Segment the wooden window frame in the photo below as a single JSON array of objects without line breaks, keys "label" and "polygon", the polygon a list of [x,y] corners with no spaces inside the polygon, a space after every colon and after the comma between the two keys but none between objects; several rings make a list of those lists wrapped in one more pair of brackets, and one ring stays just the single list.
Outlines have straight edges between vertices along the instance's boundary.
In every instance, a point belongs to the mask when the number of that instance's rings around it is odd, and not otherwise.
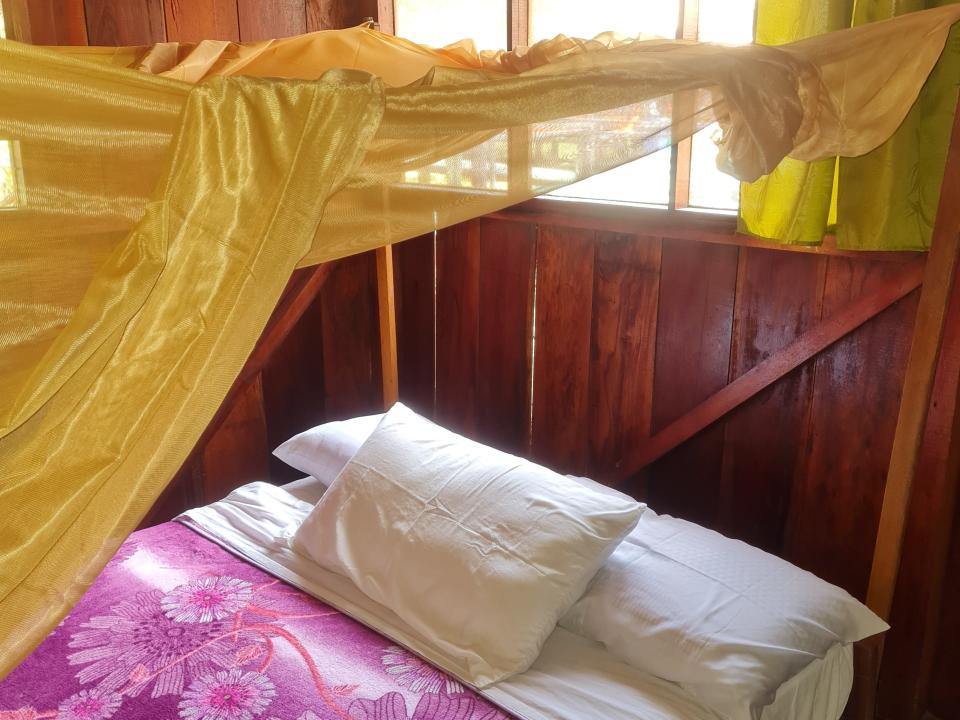
[{"label": "wooden window frame", "polygon": [[[688,137],[671,146],[669,193],[667,205],[653,207],[639,203],[616,203],[663,212],[682,211],[684,215],[691,214],[717,216],[737,216],[737,210],[693,206],[689,205],[690,191],[692,148],[692,137]],[[528,47],[529,31],[530,0],[503,0],[506,5],[508,35],[506,39],[508,51]],[[700,0],[680,0],[676,35],[676,39],[698,40]],[[393,34],[395,26],[395,0],[378,0],[380,29]],[[580,198],[575,199],[561,198],[563,202],[604,204],[612,201],[600,199]]]}]

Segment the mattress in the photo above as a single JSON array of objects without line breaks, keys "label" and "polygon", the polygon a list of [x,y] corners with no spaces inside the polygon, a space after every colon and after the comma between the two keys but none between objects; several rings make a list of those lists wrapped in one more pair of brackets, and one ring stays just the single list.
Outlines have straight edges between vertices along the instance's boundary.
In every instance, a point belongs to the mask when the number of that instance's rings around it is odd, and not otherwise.
[{"label": "mattress", "polygon": [[[582,720],[593,718],[608,720],[716,720],[717,716],[678,686],[632,668],[613,657],[601,645],[557,627],[545,645],[540,656],[531,669],[478,691],[483,697],[523,720]],[[181,521],[259,568],[320,599],[452,675],[459,676],[459,659],[442,655],[387,608],[373,602],[345,578],[325,570],[291,550],[290,539],[312,507],[285,490],[265,483],[254,483],[238,489],[221,502],[186,512]],[[773,704],[764,709],[761,720],[835,720],[840,717],[849,695],[853,677],[852,648],[837,644],[822,659],[814,661],[780,688]]]}]

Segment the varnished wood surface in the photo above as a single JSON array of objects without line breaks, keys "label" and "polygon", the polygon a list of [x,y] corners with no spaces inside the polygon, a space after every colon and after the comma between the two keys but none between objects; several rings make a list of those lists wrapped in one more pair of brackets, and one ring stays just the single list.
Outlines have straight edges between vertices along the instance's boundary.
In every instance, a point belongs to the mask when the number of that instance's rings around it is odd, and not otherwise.
[{"label": "varnished wood surface", "polygon": [[117,46],[146,45],[166,41],[166,33],[163,0],[86,0],[85,4],[87,25],[90,45]]},{"label": "varnished wood surface", "polygon": [[[851,253],[832,245],[778,249],[736,233],[734,218],[538,199],[471,224],[403,243],[394,252],[400,398],[431,417],[438,410],[455,425],[494,445],[609,481],[624,455],[716,390],[742,375],[816,325],[900,271],[917,253]],[[682,514],[779,554],[864,597],[918,297],[909,295],[658,461],[636,485],[657,509]],[[293,433],[325,420],[379,410],[381,385],[375,264],[372,255],[342,264],[271,349],[256,373],[248,370],[232,401],[146,520],[157,522],[265,474],[280,482],[298,474],[268,456],[269,449]],[[955,414],[950,408],[960,351],[955,325],[947,323],[946,364],[939,362],[906,521],[901,572],[881,678],[880,716],[897,720],[913,720],[927,708],[944,720],[960,719],[960,539],[957,532]],[[37,43],[131,44],[209,38],[250,40],[356,24],[379,11],[384,30],[390,31],[389,1],[323,0],[89,0],[7,0],[9,25]],[[440,262],[459,273],[460,287],[437,275]],[[458,233],[472,239],[451,250],[443,245]],[[513,1],[512,12],[523,12],[526,3]],[[573,241],[560,250],[561,236]]]},{"label": "varnished wood surface", "polygon": [[787,346],[757,363],[690,411],[657,433],[625,458],[622,471],[626,477],[638,472],[712,424],[741,404],[752,398],[827,348],[831,345],[919,287],[924,267],[922,263],[912,263],[899,275],[892,277],[882,285],[811,328]]}]

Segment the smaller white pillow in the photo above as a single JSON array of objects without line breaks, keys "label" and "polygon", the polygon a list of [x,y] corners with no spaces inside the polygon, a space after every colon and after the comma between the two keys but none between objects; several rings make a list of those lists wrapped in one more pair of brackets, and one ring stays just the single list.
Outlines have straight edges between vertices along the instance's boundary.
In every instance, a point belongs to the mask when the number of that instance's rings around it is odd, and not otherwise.
[{"label": "smaller white pillow", "polygon": [[282,461],[300,471],[315,478],[322,486],[316,496],[317,500],[373,431],[383,417],[383,413],[327,423],[309,429],[289,439],[275,449],[272,453]]},{"label": "smaller white pillow", "polygon": [[369,597],[393,611],[440,652],[464,659],[465,680],[479,688],[530,667],[558,620],[581,595],[592,577],[638,520],[644,506],[624,495],[589,482],[579,483],[530,462],[476,443],[435,425],[399,404],[393,407],[332,484],[293,537],[293,547],[328,570],[344,575]]},{"label": "smaller white pillow", "polygon": [[889,626],[845,591],[777,557],[687,521],[646,511],[635,529],[616,550],[596,576],[589,590],[560,621],[561,627],[604,644],[612,654],[639,669],[680,685],[726,720],[755,720],[775,697],[778,688],[817,658],[823,658],[834,645],[851,643],[887,630]]}]

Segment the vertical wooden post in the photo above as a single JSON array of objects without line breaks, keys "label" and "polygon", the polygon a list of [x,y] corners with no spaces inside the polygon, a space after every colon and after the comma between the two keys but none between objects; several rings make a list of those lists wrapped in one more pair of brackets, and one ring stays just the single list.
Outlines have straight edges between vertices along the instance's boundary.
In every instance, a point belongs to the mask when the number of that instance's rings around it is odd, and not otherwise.
[{"label": "vertical wooden post", "polygon": [[376,260],[381,359],[384,409],[389,409],[398,399],[399,388],[398,375],[396,318],[392,248],[389,245],[376,249]]},{"label": "vertical wooden post", "polygon": [[886,483],[867,596],[867,605],[885,619],[889,619],[901,555],[911,487],[917,466],[930,398],[941,347],[948,302],[954,285],[957,263],[960,258],[960,112],[956,112],[930,251],[928,257],[906,373]]}]

